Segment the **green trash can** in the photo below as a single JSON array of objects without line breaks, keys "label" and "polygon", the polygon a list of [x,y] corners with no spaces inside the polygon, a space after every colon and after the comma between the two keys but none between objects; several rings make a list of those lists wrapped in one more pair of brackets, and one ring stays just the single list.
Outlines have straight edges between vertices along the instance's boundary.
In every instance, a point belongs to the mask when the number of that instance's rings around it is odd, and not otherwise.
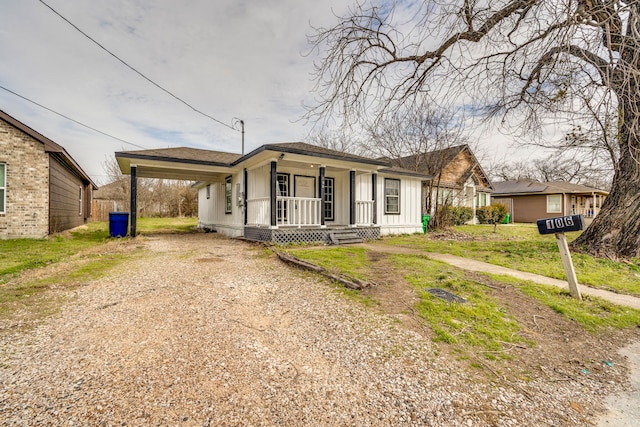
[{"label": "green trash can", "polygon": [[426,233],[428,226],[429,221],[430,219],[430,215],[426,214],[427,215],[422,215],[422,223],[423,233]]},{"label": "green trash can", "polygon": [[505,216],[505,217],[502,222],[502,224],[508,224],[510,221],[510,213],[507,213]]}]

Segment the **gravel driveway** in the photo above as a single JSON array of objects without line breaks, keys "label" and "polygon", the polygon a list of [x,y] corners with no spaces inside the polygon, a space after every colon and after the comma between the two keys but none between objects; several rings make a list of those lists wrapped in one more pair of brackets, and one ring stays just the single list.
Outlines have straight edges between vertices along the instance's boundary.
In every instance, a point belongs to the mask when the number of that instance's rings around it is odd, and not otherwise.
[{"label": "gravel driveway", "polygon": [[156,236],[139,239],[134,244],[145,246],[146,256],[126,263],[108,276],[76,289],[61,312],[31,332],[4,336],[0,356],[0,417],[4,425],[143,425],[226,426],[245,425],[322,426],[386,426],[409,425],[446,426],[589,425],[604,397],[587,383],[527,381],[499,388],[485,375],[471,375],[467,366],[445,358],[428,338],[406,330],[392,317],[380,315],[335,291],[328,282],[286,267],[260,247],[207,234]]}]

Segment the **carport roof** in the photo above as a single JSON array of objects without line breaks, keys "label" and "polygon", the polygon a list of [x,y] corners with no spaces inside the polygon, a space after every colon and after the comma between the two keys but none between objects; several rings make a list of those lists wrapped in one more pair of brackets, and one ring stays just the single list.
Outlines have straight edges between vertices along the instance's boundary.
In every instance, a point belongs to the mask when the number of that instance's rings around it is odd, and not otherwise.
[{"label": "carport roof", "polygon": [[115,154],[116,158],[144,159],[149,160],[157,160],[181,163],[186,163],[225,166],[230,166],[233,162],[241,157],[239,154],[185,147],[180,147],[176,148],[156,149],[116,152]]}]

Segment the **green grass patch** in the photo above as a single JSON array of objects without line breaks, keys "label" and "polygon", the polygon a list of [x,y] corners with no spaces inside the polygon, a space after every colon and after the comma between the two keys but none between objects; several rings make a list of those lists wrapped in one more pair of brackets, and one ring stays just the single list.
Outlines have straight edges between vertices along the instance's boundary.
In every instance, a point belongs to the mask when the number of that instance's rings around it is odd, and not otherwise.
[{"label": "green grass patch", "polygon": [[106,242],[108,238],[108,227],[106,223],[91,223],[73,231],[52,236],[45,239],[22,239],[0,240],[0,284],[5,283],[11,275],[26,270],[40,267],[63,260],[81,251]]},{"label": "green grass patch", "polygon": [[343,246],[337,247],[318,249],[310,249],[288,250],[289,253],[301,259],[323,267],[332,272],[340,272],[359,279],[366,280],[366,273],[370,266],[370,263],[367,258],[365,248]]},{"label": "green grass patch", "polygon": [[137,233],[140,234],[176,233],[189,233],[194,231],[198,224],[198,219],[195,217],[177,217],[175,218],[138,218],[136,223]]},{"label": "green grass patch", "polygon": [[[419,315],[429,324],[436,335],[436,340],[452,344],[464,344],[482,349],[487,358],[506,357],[506,353],[503,353],[504,346],[524,342],[519,333],[520,327],[516,320],[494,299],[488,294],[486,286],[467,279],[462,271],[443,263],[418,256],[394,255],[392,260],[396,269],[403,272],[405,279],[415,287],[421,300],[415,307]],[[452,303],[434,296],[426,290],[430,288],[438,288],[446,290],[465,299],[466,303]]]},{"label": "green grass patch", "polygon": [[[560,279],[566,278],[554,235],[539,235],[536,227],[532,225],[499,225],[495,234],[492,226],[455,226],[454,231],[458,233],[458,239],[431,239],[429,235],[411,235],[388,237],[381,240],[381,244],[404,246],[427,252],[446,253],[545,276]],[[579,282],[596,288],[612,290],[621,293],[640,296],[640,264],[618,262],[594,257],[585,254],[573,253],[572,257]],[[574,240],[578,236],[579,232],[565,234],[568,240]]]},{"label": "green grass patch", "polygon": [[603,299],[583,294],[583,302],[571,297],[569,290],[519,280],[508,276],[490,275],[494,280],[517,286],[521,291],[560,314],[578,323],[588,331],[595,332],[608,328],[623,329],[640,325],[640,311],[611,303]]}]

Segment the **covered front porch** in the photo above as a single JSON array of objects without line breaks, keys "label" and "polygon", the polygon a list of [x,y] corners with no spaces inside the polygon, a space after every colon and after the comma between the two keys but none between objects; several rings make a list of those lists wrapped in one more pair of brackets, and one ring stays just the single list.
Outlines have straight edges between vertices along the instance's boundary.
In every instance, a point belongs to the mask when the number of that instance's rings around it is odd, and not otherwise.
[{"label": "covered front porch", "polygon": [[381,232],[377,224],[377,179],[376,166],[363,167],[334,161],[331,165],[320,163],[319,159],[306,156],[297,156],[292,153],[283,153],[276,158],[245,169],[242,180],[245,187],[241,193],[246,199],[239,202],[245,213],[243,236],[250,240],[269,241],[281,244],[309,242],[331,243],[333,237],[347,232],[363,240],[377,239]]}]

